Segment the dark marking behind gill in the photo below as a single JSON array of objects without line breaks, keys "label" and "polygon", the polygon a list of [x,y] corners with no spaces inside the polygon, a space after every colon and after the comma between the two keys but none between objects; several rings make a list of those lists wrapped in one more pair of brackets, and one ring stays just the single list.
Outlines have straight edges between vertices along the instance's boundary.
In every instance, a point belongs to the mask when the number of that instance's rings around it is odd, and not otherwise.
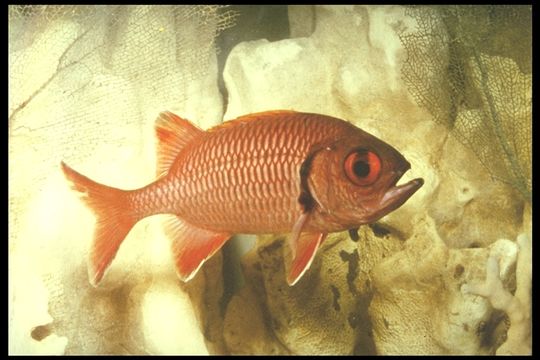
[{"label": "dark marking behind gill", "polygon": [[300,178],[301,192],[299,196],[298,200],[303,209],[304,212],[308,212],[312,210],[315,204],[315,201],[311,194],[309,190],[308,181],[308,176],[311,168],[311,164],[316,153],[316,151],[309,154],[302,164],[300,170]]}]

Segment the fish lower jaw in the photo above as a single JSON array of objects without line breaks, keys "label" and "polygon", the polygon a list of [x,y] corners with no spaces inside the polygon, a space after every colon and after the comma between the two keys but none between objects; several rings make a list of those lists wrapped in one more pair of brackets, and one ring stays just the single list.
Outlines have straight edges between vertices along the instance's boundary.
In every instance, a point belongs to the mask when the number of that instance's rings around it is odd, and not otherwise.
[{"label": "fish lower jaw", "polygon": [[410,198],[419,188],[423,186],[424,182],[423,178],[416,178],[404,184],[396,186],[391,187],[384,195],[381,200],[380,205],[380,209],[384,211],[386,214],[398,208]]}]

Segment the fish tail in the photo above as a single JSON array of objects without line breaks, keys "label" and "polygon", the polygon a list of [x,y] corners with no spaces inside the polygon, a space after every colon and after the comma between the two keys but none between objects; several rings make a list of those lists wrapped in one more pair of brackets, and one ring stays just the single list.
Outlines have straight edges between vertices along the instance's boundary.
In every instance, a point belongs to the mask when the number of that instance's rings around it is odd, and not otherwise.
[{"label": "fish tail", "polygon": [[71,182],[72,189],[80,193],[82,199],[89,208],[94,212],[96,219],[96,225],[94,235],[89,254],[88,263],[88,270],[90,283],[94,286],[98,285],[115,256],[122,242],[139,218],[132,210],[130,204],[127,191],[107,186],[96,182],[88,178],[74,170],[62,161],[61,164],[65,177]]}]

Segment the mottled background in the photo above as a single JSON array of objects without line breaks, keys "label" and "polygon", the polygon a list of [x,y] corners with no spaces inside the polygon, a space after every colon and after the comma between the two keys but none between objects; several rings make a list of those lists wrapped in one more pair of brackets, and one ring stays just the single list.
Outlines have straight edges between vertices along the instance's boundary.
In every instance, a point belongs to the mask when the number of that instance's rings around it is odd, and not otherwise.
[{"label": "mottled background", "polygon": [[[9,6],[9,353],[14,354],[458,354],[531,353],[531,167],[532,31],[530,6],[208,6],[19,6]],[[359,231],[360,239],[354,243],[346,233],[332,234],[323,245],[308,274],[294,287],[286,286],[283,255],[284,233],[271,236],[238,236],[207,264],[189,284],[182,284],[176,277],[159,216],[142,220],[128,236],[100,288],[92,288],[87,281],[86,252],[92,236],[94,218],[69,189],[58,166],[61,160],[97,181],[121,188],[137,188],[155,179],[155,142],[152,124],[160,111],[170,110],[206,128],[242,114],[272,109],[286,109],[322,113],[346,119],[396,147],[413,165],[403,181],[422,176],[426,183],[402,208]]]}]

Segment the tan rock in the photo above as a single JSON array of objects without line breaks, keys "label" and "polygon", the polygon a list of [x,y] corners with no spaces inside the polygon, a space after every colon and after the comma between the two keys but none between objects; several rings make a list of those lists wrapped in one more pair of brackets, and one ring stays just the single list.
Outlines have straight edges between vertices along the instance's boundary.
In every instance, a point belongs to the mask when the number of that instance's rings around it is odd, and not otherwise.
[{"label": "tan rock", "polygon": [[[373,269],[374,285],[374,294],[369,310],[373,322],[374,338],[378,354],[493,354],[503,341],[506,326],[503,314],[492,309],[488,302],[462,293],[461,286],[472,279],[481,279],[484,275],[484,265],[490,251],[486,249],[449,249],[438,236],[433,221],[426,217],[414,229],[418,232],[406,241],[404,250],[381,262]],[[502,240],[493,244],[492,253],[499,253],[504,256],[505,270],[501,275],[506,283],[510,283],[514,273],[513,267],[516,257],[516,248],[514,242]]]},{"label": "tan rock", "polygon": [[435,221],[438,233],[447,245],[453,248],[476,247],[484,247],[501,238],[516,238],[522,223],[524,204],[516,190],[501,182],[493,180],[474,154],[450,135],[443,148],[441,157],[437,164],[437,170],[442,176],[434,194],[428,204],[428,213]]},{"label": "tan rock", "polygon": [[[86,267],[87,247],[92,238],[94,218],[70,190],[60,170],[61,159],[95,181],[126,189],[137,188],[155,179],[155,146],[154,123],[159,111],[169,110],[191,119],[204,129],[222,121],[222,101],[217,85],[217,64],[213,43],[217,30],[217,7],[198,8],[183,6],[31,6],[10,6],[10,112],[9,183],[10,310],[9,351],[13,354],[157,354],[170,353],[200,354],[208,353],[188,297],[181,293],[171,260],[168,240],[164,237],[159,221],[149,219],[137,224],[124,243],[101,286],[96,290],[89,284]],[[163,304],[170,304],[168,317],[163,317]],[[211,282],[212,288],[218,291],[219,285]],[[166,330],[167,336],[155,336]],[[204,320],[213,314],[200,316]]]},{"label": "tan rock", "polygon": [[[263,237],[257,247],[245,256],[244,265],[244,273],[247,280],[245,288],[233,298],[227,309],[227,320],[246,309],[254,309],[248,329],[254,329],[248,331],[244,329],[246,323],[230,320],[226,331],[230,334],[241,334],[249,332],[249,336],[243,337],[243,346],[238,344],[239,338],[225,334],[229,348],[253,350],[257,354],[279,353],[304,354],[374,354],[374,345],[371,336],[370,320],[367,310],[371,297],[371,268],[383,258],[401,250],[402,242],[397,235],[377,227],[373,229],[367,226],[360,229],[358,242],[353,242],[346,232],[333,234],[327,238],[312,266],[299,283],[292,287],[286,285],[283,246],[283,237]],[[263,347],[264,340],[271,341]],[[255,302],[248,306],[247,301]]]}]

